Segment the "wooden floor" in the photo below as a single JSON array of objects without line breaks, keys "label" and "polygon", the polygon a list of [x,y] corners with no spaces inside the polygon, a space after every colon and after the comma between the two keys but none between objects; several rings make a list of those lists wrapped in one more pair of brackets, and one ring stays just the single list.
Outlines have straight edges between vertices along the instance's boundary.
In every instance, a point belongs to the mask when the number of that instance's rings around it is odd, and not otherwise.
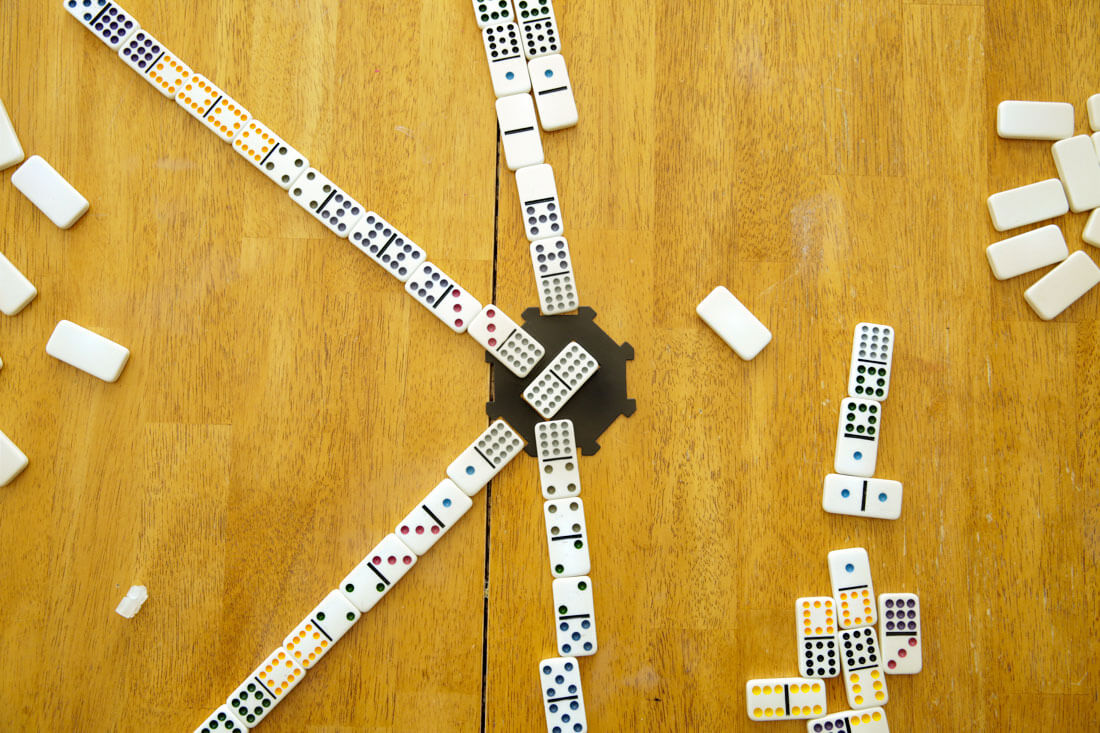
[{"label": "wooden floor", "polygon": [[[1069,100],[1085,132],[1085,98],[1098,91],[1100,5],[1092,1],[951,3],[725,0],[642,4],[559,0],[557,12],[582,119],[578,128],[542,136],[557,177],[582,300],[611,335],[637,349],[628,377],[638,413],[613,425],[582,467],[601,650],[581,663],[589,722],[594,731],[747,731],[743,685],[751,677],[796,675],[793,599],[828,593],[827,550],[861,544],[869,550],[877,590],[919,592],[924,610],[925,673],[888,679],[892,730],[1093,730],[1100,719],[1097,581],[1100,453],[1100,293],[1092,293],[1052,323],[1039,322],[1021,297],[1039,273],[997,283],[983,251],[995,239],[984,204],[987,194],[1056,175],[1047,144],[997,139],[994,107],[1002,98]],[[0,494],[0,729],[16,731],[191,731],[442,476],[446,465],[485,427],[490,371],[473,339],[452,334],[369,260],[327,231],[181,109],[155,92],[65,13],[59,1],[0,0],[0,93],[28,154],[42,154],[93,203],[74,230],[60,232],[9,185],[1,185],[2,250],[37,286],[41,294],[20,316],[0,319],[0,428],[31,457],[29,469]],[[142,25],[285,137],[353,196],[399,225],[476,296],[514,315],[537,303],[512,175],[499,160],[494,106],[479,35],[467,0],[177,3],[125,0]],[[472,510],[262,724],[269,731],[538,731],[543,724],[536,661],[554,653],[551,590],[535,461],[521,456],[477,499]],[[819,507],[823,476],[831,471],[838,406],[845,393],[852,329],[862,319],[895,325],[898,343],[877,474],[905,482],[903,518],[889,523],[826,515]],[[118,384],[104,384],[46,356],[44,342],[63,317],[124,343],[134,353]],[[742,363],[695,317],[694,306],[716,284],[727,284],[775,333],[757,360]],[[151,599],[131,622],[112,610],[131,583],[147,585]],[[1080,248],[1084,214],[1059,219],[1072,249]],[[846,709],[840,680],[829,681],[829,710]]]}]

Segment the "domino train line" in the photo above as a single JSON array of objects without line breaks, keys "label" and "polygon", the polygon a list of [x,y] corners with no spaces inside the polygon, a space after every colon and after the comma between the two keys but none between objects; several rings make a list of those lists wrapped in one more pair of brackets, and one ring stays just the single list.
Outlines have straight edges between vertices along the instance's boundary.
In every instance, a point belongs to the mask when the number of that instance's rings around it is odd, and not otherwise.
[{"label": "domino train line", "polygon": [[[193,70],[118,4],[107,0],[63,0],[64,8],[154,88],[179,105],[252,164],[334,234],[349,241],[401,283],[407,293],[455,332],[468,334],[517,377],[525,378],[547,353],[541,344],[493,304],[484,305],[427,258],[427,252],[378,214],[365,207],[309,163],[308,159],[210,80]],[[497,99],[496,109],[507,166],[515,172],[542,314],[551,316],[577,310],[579,301],[552,168],[544,163],[539,126],[548,132],[576,125],[578,117],[551,0],[473,2]],[[373,607],[472,506],[472,498],[526,447],[523,438],[503,420],[496,420],[446,468],[446,477],[342,580],[196,730],[231,731],[257,726],[356,621]],[[597,648],[589,555],[572,422],[563,419],[536,425],[537,450],[551,569],[559,656],[540,661],[539,672],[549,732],[588,730],[577,657],[594,654]],[[522,396],[541,417],[550,421],[600,367],[582,345],[571,341],[532,380]],[[47,186],[38,207],[45,211],[58,194]],[[125,601],[119,606],[131,615],[141,603]],[[119,376],[100,369],[99,377],[112,381]]]}]

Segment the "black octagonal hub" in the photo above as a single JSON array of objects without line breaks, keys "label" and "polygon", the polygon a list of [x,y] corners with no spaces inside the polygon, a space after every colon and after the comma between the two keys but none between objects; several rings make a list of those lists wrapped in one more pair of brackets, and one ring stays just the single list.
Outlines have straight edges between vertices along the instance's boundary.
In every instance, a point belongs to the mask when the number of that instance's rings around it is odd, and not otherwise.
[{"label": "black octagonal hub", "polygon": [[493,398],[485,407],[490,420],[503,418],[527,440],[526,453],[536,456],[534,426],[543,419],[521,396],[525,388],[570,341],[576,341],[596,359],[600,366],[596,373],[553,419],[569,419],[573,421],[578,448],[583,455],[594,455],[600,448],[598,438],[620,416],[629,417],[635,413],[636,402],[627,395],[626,362],[634,358],[634,348],[627,342],[619,345],[595,324],[595,310],[582,306],[575,315],[542,316],[538,308],[529,308],[523,312],[523,328],[546,348],[546,354],[524,379],[518,378],[487,353],[486,360],[493,365]]}]

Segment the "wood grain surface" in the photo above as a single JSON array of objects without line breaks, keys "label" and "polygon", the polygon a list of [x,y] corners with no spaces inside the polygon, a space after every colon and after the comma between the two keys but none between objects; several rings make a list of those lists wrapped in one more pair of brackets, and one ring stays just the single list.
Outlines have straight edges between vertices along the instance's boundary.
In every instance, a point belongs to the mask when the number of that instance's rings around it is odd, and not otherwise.
[{"label": "wood grain surface", "polygon": [[[995,239],[984,204],[988,194],[1055,175],[1048,144],[997,139],[994,108],[1002,98],[1069,100],[1086,130],[1084,99],[1100,90],[1100,5],[1092,1],[949,3],[727,0],[644,3],[559,0],[556,9],[582,118],[578,128],[542,136],[560,191],[582,299],[607,332],[637,349],[628,377],[638,413],[613,425],[581,467],[591,546],[600,652],[580,662],[592,731],[746,731],[745,680],[796,674],[794,598],[828,593],[827,550],[861,544],[869,550],[876,589],[921,594],[926,668],[918,677],[889,677],[891,730],[1093,730],[1100,719],[1097,568],[1100,294],[1093,292],[1052,323],[1039,322],[1021,297],[1039,272],[997,283],[983,251]],[[0,93],[28,154],[41,154],[93,203],[74,229],[60,232],[5,181],[0,187],[1,249],[41,291],[22,315],[0,318],[0,428],[30,456],[30,468],[0,494],[0,729],[15,731],[191,731],[442,476],[446,466],[484,427],[491,372],[473,339],[452,334],[372,262],[322,227],[210,132],[147,85],[53,1],[0,0]],[[468,1],[125,2],[141,24],[308,156],[323,173],[406,232],[467,289],[516,317],[537,302],[512,174],[502,164],[481,40]],[[520,456],[475,501],[474,508],[261,725],[273,731],[539,731],[543,725],[536,661],[555,652],[549,574],[535,460]],[[845,394],[852,328],[861,319],[893,324],[898,340],[877,475],[905,482],[904,512],[896,523],[827,515],[819,508],[823,476],[831,471],[838,406]],[[104,384],[46,356],[44,342],[63,317],[125,344],[134,353],[118,384]],[[773,330],[774,340],[754,362],[741,362],[693,313],[714,285],[725,284]],[[151,599],[131,622],[112,610],[131,583],[147,585]],[[1078,250],[1085,214],[1057,220]],[[846,708],[841,681],[831,680],[830,711]]]}]

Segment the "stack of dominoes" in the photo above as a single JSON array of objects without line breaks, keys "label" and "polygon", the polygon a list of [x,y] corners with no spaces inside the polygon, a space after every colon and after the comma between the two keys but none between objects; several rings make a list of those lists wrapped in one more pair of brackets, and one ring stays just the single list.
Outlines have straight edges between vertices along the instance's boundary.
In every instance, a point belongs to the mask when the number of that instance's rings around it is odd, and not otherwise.
[{"label": "stack of dominoes", "polygon": [[[796,627],[799,678],[750,679],[746,685],[747,714],[752,721],[768,721],[806,719],[809,733],[819,733],[858,730],[870,733],[889,733],[884,707],[889,700],[885,674],[917,674],[923,669],[919,598],[913,593],[891,593],[878,596],[877,611],[867,551],[857,547],[829,552],[828,565],[833,595],[796,599]],[[824,680],[842,674],[849,710],[828,716]]]},{"label": "stack of dominoes", "polygon": [[[997,108],[997,131],[1000,138],[1054,141],[1051,150],[1058,177],[990,195],[987,202],[993,225],[997,231],[1004,231],[1058,217],[1067,213],[1091,211],[1083,232],[1085,243],[1100,247],[1100,93],[1087,99],[1088,116],[1093,133],[1091,140],[1087,134],[1074,136],[1074,107],[1069,103],[1005,100]],[[1025,300],[1042,320],[1052,320],[1100,282],[1100,268],[1083,250],[1070,254],[1060,226],[1052,224],[1011,237],[986,247],[987,257],[995,279],[1004,280],[1055,264],[1054,268],[1024,292]]]},{"label": "stack of dominoes", "polygon": [[883,403],[889,392],[894,346],[894,331],[890,326],[860,322],[855,329],[849,375],[848,398],[842,399],[834,463],[835,473],[826,476],[822,504],[826,512],[870,518],[897,519],[901,511],[903,486],[900,482],[874,477],[882,425]]}]

